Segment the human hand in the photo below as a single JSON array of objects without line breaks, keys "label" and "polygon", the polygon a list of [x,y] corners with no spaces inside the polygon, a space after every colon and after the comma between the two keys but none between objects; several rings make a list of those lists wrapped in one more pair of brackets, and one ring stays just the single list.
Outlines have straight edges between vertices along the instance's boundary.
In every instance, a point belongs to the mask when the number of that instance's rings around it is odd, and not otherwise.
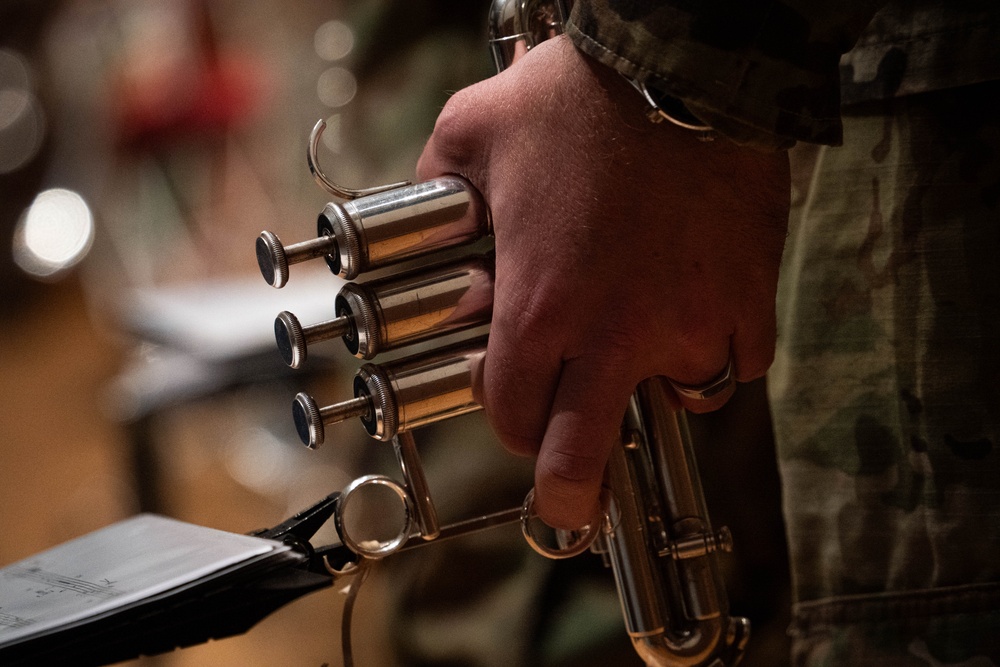
[{"label": "human hand", "polygon": [[[496,277],[491,335],[477,393],[500,440],[515,453],[537,455],[535,507],[546,524],[575,529],[596,517],[603,472],[631,393],[640,380],[661,374],[683,384],[700,385],[719,375],[732,355],[737,381],[746,382],[764,375],[773,358],[775,335],[774,301],[779,263],[786,231],[789,200],[787,156],[738,146],[723,138],[702,143],[693,132],[647,121],[640,96],[615,72],[578,52],[563,36],[539,45],[502,74],[456,93],[442,112],[417,167],[420,180],[450,173],[464,176],[482,193],[492,212],[496,247]],[[677,396],[678,404],[698,413],[719,408],[729,397],[726,393],[704,401]]]}]

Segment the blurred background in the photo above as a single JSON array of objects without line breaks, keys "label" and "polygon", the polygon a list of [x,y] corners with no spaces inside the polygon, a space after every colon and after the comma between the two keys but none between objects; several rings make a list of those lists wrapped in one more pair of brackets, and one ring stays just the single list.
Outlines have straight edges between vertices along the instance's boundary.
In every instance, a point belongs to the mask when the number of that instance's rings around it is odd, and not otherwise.
[{"label": "blurred background", "polygon": [[[0,5],[0,567],[143,510],[237,533],[271,526],[367,472],[394,474],[392,449],[368,439],[356,423],[339,426],[335,445],[313,452],[300,447],[291,423],[289,404],[296,391],[309,390],[324,403],[347,398],[356,364],[333,343],[311,350],[308,371],[289,371],[274,350],[271,322],[279,310],[292,310],[304,321],[328,319],[339,284],[323,267],[297,266],[288,287],[276,292],[260,279],[252,248],[257,233],[268,228],[289,243],[311,237],[325,198],[304,164],[308,133],[317,119],[327,119],[320,159],[332,179],[360,188],[408,178],[447,94],[493,73],[484,35],[488,1],[316,0],[1,0]],[[500,665],[639,664],[624,635],[610,575],[589,555],[556,564],[533,555],[512,527],[395,557],[375,571],[361,592],[354,629],[358,665]],[[745,664],[785,665],[788,586],[777,479],[763,387],[750,384],[723,412],[693,421],[714,524],[732,527],[738,552],[726,561],[734,611],[751,617],[757,634]],[[442,519],[453,520],[518,505],[531,481],[530,463],[505,455],[476,415],[416,434]],[[245,635],[134,662],[143,665],[339,665],[342,595],[328,590],[291,604]]]}]

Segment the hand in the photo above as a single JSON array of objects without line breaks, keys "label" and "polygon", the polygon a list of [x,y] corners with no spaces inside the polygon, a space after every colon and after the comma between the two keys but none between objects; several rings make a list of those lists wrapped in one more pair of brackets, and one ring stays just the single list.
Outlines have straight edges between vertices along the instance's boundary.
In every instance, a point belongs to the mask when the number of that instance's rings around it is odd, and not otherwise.
[{"label": "hand", "polygon": [[[720,374],[732,354],[739,382],[762,377],[773,359],[775,336],[774,297],[788,214],[789,180],[786,154],[757,152],[722,139],[702,143],[694,132],[646,120],[642,99],[619,74],[578,52],[565,37],[540,44],[502,74],[454,94],[442,112],[417,168],[420,180],[451,172],[465,177],[482,193],[492,212],[496,246],[496,278],[492,326],[479,395],[498,438],[513,452],[536,456],[536,507],[541,518],[553,527],[576,528],[595,518],[604,468],[632,391],[645,378],[661,374],[684,384],[699,385]],[[680,405],[697,412],[719,408],[728,394],[701,402],[677,397]]]}]

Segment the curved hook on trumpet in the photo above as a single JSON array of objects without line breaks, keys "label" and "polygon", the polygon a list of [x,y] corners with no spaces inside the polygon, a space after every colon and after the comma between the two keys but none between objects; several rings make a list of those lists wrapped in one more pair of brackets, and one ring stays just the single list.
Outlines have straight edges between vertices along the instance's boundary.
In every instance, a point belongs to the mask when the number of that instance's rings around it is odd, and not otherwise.
[{"label": "curved hook on trumpet", "polygon": [[307,161],[310,172],[320,187],[333,196],[349,200],[390,190],[410,185],[411,181],[404,181],[382,186],[360,189],[354,189],[342,186],[332,181],[324,174],[319,165],[318,156],[319,143],[323,132],[326,127],[326,121],[322,119],[315,124],[310,136],[307,154]]}]

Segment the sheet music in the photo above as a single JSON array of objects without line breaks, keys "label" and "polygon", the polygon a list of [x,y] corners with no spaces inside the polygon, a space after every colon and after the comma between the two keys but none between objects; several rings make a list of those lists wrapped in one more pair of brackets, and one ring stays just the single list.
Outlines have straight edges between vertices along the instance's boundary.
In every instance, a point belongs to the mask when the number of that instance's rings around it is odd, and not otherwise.
[{"label": "sheet music", "polygon": [[125,607],[147,598],[215,575],[239,564],[272,557],[291,550],[278,542],[211,529],[155,515],[137,516],[84,536],[0,569],[0,647],[79,621]]}]

